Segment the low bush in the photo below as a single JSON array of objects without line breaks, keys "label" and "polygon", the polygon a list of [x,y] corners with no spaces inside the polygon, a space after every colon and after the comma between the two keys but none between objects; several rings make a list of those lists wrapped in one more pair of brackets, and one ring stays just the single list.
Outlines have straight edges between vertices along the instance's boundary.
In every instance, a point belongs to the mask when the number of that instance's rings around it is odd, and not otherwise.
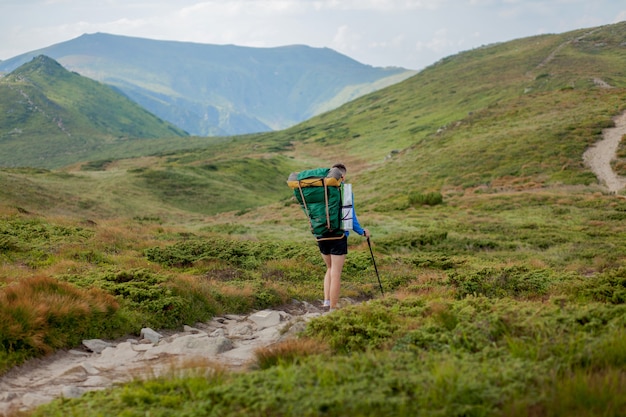
[{"label": "low bush", "polygon": [[622,304],[626,303],[626,268],[622,268],[617,269],[604,272],[588,280],[583,287],[583,294],[596,301],[607,302],[614,304]]},{"label": "low bush", "polygon": [[546,294],[550,285],[554,279],[553,274],[547,270],[532,270],[524,266],[509,266],[511,267],[497,268],[489,267],[474,271],[456,270],[449,273],[449,282],[457,288],[457,294],[460,299],[468,295],[482,295],[488,297],[539,297]]},{"label": "low bush", "polygon": [[316,337],[328,343],[331,348],[338,353],[361,352],[381,347],[392,338],[400,326],[394,318],[390,311],[379,304],[368,304],[355,308],[346,308],[335,314],[324,316],[308,325],[305,334],[310,337]]},{"label": "low bush", "polygon": [[387,253],[392,252],[402,252],[431,247],[439,245],[448,238],[448,232],[439,230],[424,230],[426,231],[414,232],[409,232],[397,234],[380,238],[377,239],[377,246],[379,247]]},{"label": "low bush", "polygon": [[294,364],[302,362],[304,358],[314,355],[329,354],[329,347],[323,342],[304,337],[289,339],[273,345],[255,350],[256,365],[261,369],[266,369],[275,366],[285,364]]},{"label": "low bush", "polygon": [[248,269],[253,269],[259,267],[266,261],[276,259],[291,259],[300,257],[305,258],[310,257],[311,248],[306,246],[283,243],[275,243],[219,238],[211,238],[203,240],[191,240],[179,242],[167,247],[156,247],[145,249],[145,255],[148,260],[168,266],[179,267],[188,267],[201,260],[217,259]]},{"label": "low bush", "polygon": [[410,206],[421,206],[425,205],[432,206],[438,205],[443,203],[443,195],[439,192],[429,192],[425,193],[419,192],[411,192],[408,196],[408,201]]},{"label": "low bush", "polygon": [[94,273],[86,277],[67,275],[63,279],[83,286],[100,288],[115,296],[125,310],[134,315],[134,331],[138,331],[142,327],[155,327],[174,328],[210,318],[221,307],[216,305],[214,299],[209,295],[210,288],[201,288],[188,282],[170,278],[157,274],[146,269],[133,269],[124,271],[107,271]]}]

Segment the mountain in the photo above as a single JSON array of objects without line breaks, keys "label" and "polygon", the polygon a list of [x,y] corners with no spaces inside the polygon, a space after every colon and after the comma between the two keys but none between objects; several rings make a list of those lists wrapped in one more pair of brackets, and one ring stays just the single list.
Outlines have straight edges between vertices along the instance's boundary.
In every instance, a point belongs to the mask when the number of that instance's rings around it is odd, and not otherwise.
[{"label": "mountain", "polygon": [[327,48],[315,48],[299,45],[270,48],[258,48],[153,40],[98,33],[83,36],[0,62],[0,71],[11,71],[36,56],[42,54],[52,57],[68,69],[115,87],[156,115],[195,135],[228,135],[267,131],[286,128],[362,95],[400,81],[416,73],[400,68],[377,68],[362,64]]},{"label": "mountain", "polygon": [[0,80],[0,166],[23,166],[54,167],[91,157],[101,148],[107,144],[127,141],[134,138],[155,138],[188,136],[184,131],[158,118],[110,87],[93,80],[68,71],[51,58],[42,55],[21,66]]},{"label": "mountain", "polygon": [[[133,187],[124,194],[141,195],[140,202],[155,198],[161,203],[147,209],[138,201],[136,210],[162,216],[164,206],[176,211],[175,218],[181,218],[181,212],[212,214],[219,212],[245,210],[290,197],[284,181],[289,172],[343,160],[349,167],[348,178],[358,184],[357,197],[363,208],[391,215],[407,205],[409,193],[437,191],[449,196],[478,193],[496,193],[502,190],[539,190],[552,187],[589,186],[597,183],[596,177],[584,163],[582,155],[588,147],[599,139],[603,129],[613,126],[612,118],[624,111],[626,23],[616,25],[520,39],[460,53],[437,62],[410,79],[351,101],[338,108],[281,131],[223,138],[218,142],[195,142],[195,151],[190,144],[191,138],[169,140],[171,147],[158,154],[154,146],[134,150],[132,154],[152,155],[149,166],[144,158],[102,165],[97,169],[102,178],[114,177],[116,188],[128,182]],[[124,201],[126,211],[135,203]],[[66,179],[64,187],[72,183]]]}]

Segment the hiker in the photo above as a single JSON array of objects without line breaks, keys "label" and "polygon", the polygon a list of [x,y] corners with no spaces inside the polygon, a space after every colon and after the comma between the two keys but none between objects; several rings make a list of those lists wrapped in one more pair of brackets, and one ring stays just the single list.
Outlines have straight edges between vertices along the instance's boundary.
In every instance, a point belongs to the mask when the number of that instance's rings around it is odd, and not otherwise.
[{"label": "hiker", "polygon": [[[317,239],[320,252],[327,268],[324,279],[324,307],[328,307],[330,311],[336,310],[339,297],[342,271],[348,250],[348,246],[347,242],[349,233],[347,229],[340,238],[333,236],[322,236]],[[366,229],[362,228],[357,218],[354,209],[352,205],[352,229],[358,234],[365,237],[370,237],[370,232]],[[345,181],[345,176],[347,172],[345,165],[341,163],[337,163],[331,167],[341,170],[341,182]]]},{"label": "hiker", "polygon": [[338,163],[329,168],[319,168],[298,172],[291,172],[286,183],[293,189],[294,196],[307,216],[313,234],[317,240],[319,249],[327,268],[324,280],[324,307],[334,310],[337,306],[340,290],[341,275],[348,249],[347,241],[350,230],[354,230],[357,234],[367,237],[369,242],[370,233],[359,224],[354,211],[352,188],[351,184],[344,183],[347,170],[344,164]]}]

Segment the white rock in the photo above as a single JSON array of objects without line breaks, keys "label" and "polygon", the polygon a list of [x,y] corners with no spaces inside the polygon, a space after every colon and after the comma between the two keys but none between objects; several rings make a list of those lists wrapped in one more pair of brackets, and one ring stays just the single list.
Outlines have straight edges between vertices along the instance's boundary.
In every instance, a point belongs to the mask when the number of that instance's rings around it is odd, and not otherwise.
[{"label": "white rock", "polygon": [[205,334],[200,335],[189,335],[179,337],[170,343],[157,346],[149,351],[151,355],[165,354],[176,355],[181,355],[186,354],[207,356],[208,355],[214,355],[223,352],[232,348],[232,342],[228,339],[224,337],[214,337],[210,338]]},{"label": "white rock", "polygon": [[81,384],[81,386],[86,387],[106,387],[110,385],[111,385],[111,380],[107,378],[100,376],[91,376]]},{"label": "white rock", "polygon": [[129,342],[123,342],[112,348],[110,347],[103,350],[99,358],[94,361],[94,366],[101,368],[111,369],[116,367],[125,365],[134,359],[139,355],[139,352],[135,351]]},{"label": "white rock", "polygon": [[236,325],[230,329],[229,328],[228,335],[231,337],[244,338],[252,335],[254,331],[253,326],[249,323],[242,323]]},{"label": "white rock", "polygon": [[275,326],[279,324],[281,320],[281,316],[279,312],[274,310],[265,310],[254,313],[247,318],[253,322],[257,325],[258,330],[261,330],[265,328]]},{"label": "white rock", "polygon": [[22,396],[22,404],[28,408],[32,408],[49,402],[53,399],[50,396],[33,393],[27,393]]},{"label": "white rock", "polygon": [[72,349],[68,351],[69,354],[79,356],[88,356],[91,355],[87,352],[82,351],[73,349]]},{"label": "white rock", "polygon": [[90,339],[88,340],[83,340],[82,343],[85,347],[93,352],[97,353],[101,353],[105,348],[114,346],[114,345],[108,342],[104,341],[100,339]]},{"label": "white rock", "polygon": [[137,352],[143,352],[151,350],[155,346],[151,343],[143,343],[141,344],[133,345],[133,350],[135,350]]},{"label": "white rock", "polygon": [[96,375],[100,373],[100,371],[94,366],[89,362],[82,362],[81,365],[85,372],[90,375]]},{"label": "white rock", "polygon": [[73,386],[66,386],[62,388],[62,396],[65,398],[78,398],[78,397],[82,396],[85,391],[84,389],[79,387]]},{"label": "white rock", "polygon": [[190,333],[195,334],[202,333],[202,331],[196,328],[186,325],[185,326],[184,324],[183,329],[185,333]]},{"label": "white rock", "polygon": [[220,329],[215,329],[214,331],[210,333],[210,337],[224,337],[226,334],[224,329],[222,328],[218,328]]},{"label": "white rock", "polygon": [[149,328],[142,328],[140,333],[141,337],[141,338],[150,340],[152,343],[156,344],[163,336],[159,333]]},{"label": "white rock", "polygon": [[16,393],[12,392],[1,392],[0,395],[0,401],[3,402],[7,402],[17,398],[18,395]]}]

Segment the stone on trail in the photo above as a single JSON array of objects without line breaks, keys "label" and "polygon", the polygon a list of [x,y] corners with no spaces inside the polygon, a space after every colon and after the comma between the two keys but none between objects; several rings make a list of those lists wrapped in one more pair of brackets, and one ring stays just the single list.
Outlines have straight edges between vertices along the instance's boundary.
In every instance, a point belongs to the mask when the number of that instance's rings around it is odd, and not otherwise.
[{"label": "stone on trail", "polygon": [[186,355],[213,356],[232,349],[232,343],[230,339],[223,337],[209,337],[205,334],[199,335],[186,335],[175,338],[171,343],[162,343],[146,352],[147,357],[152,358],[156,358],[163,354],[168,355]]},{"label": "stone on trail", "polygon": [[142,328],[140,334],[140,335],[142,339],[146,339],[150,341],[154,344],[158,343],[160,339],[164,338],[161,334],[155,331],[150,328]]},{"label": "stone on trail", "polygon": [[66,386],[62,388],[62,396],[65,398],[77,398],[81,396],[85,391],[85,389],[83,388],[78,387],[74,386]]},{"label": "stone on trail", "polygon": [[257,325],[257,330],[262,330],[269,327],[275,326],[279,324],[281,320],[281,316],[279,312],[274,310],[264,310],[255,313],[249,316],[248,318]]},{"label": "stone on trail", "polygon": [[22,396],[21,400],[24,407],[28,409],[33,408],[39,405],[44,404],[51,401],[52,397],[46,395],[42,395],[34,393],[27,393]]},{"label": "stone on trail", "polygon": [[109,347],[113,347],[114,345],[108,342],[104,341],[100,339],[89,339],[87,340],[83,340],[82,343],[86,348],[95,353],[101,353],[105,348]]},{"label": "stone on trail", "polygon": [[[241,323],[233,326],[228,332],[228,336],[236,338],[251,339],[254,333],[254,330],[252,325],[248,323]],[[218,329],[221,330],[223,329]]]}]

